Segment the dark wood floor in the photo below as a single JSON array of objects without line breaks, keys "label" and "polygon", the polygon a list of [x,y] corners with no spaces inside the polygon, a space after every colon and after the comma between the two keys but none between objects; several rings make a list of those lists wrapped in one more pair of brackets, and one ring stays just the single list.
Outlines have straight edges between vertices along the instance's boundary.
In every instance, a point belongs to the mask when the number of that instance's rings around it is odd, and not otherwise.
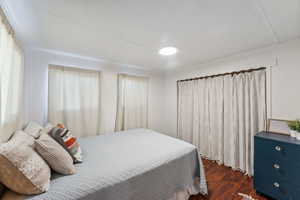
[{"label": "dark wood floor", "polygon": [[206,176],[208,184],[209,195],[206,197],[199,195],[191,197],[190,200],[240,200],[243,198],[239,196],[238,197],[238,193],[243,193],[251,196],[257,200],[269,200],[268,198],[257,195],[253,187],[253,179],[229,168],[224,166],[220,166],[212,161],[202,159],[205,167]]}]

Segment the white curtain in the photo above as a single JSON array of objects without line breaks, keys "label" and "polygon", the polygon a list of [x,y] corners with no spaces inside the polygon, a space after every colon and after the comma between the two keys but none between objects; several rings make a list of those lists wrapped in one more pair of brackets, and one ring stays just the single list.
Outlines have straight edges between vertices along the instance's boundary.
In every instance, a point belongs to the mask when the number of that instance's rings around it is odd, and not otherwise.
[{"label": "white curtain", "polygon": [[197,146],[200,152],[203,156],[244,172],[249,175],[253,175],[254,134],[265,129],[266,119],[266,74],[265,70],[251,72],[222,76],[211,78],[180,82],[178,84],[178,136],[183,139]]},{"label": "white curtain", "polygon": [[120,74],[118,78],[118,103],[117,110],[116,127],[116,131],[125,130],[135,128],[147,128],[148,126],[148,78],[144,77],[130,76],[131,75]]},{"label": "white curtain", "polygon": [[100,131],[100,119],[101,115],[100,98],[100,72],[89,70],[85,70],[67,67],[53,66],[49,66],[49,74],[48,97],[48,120],[53,124],[63,123],[76,137],[98,135]]},{"label": "white curtain", "polygon": [[22,117],[21,111],[22,103],[23,87],[24,65],[24,60],[23,53],[21,49],[17,44],[13,35],[9,29],[8,25],[4,23],[6,19],[0,7],[0,73],[0,142],[6,141],[12,134],[16,130],[20,128]]}]

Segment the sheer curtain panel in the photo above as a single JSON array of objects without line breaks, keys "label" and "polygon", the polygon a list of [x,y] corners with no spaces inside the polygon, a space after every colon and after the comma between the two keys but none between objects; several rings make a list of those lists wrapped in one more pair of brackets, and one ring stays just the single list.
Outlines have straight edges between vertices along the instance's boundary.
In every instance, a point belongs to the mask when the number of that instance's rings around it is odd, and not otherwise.
[{"label": "sheer curtain panel", "polygon": [[244,172],[249,175],[253,175],[254,134],[265,129],[266,121],[266,74],[265,70],[250,72],[195,80],[179,82],[178,85],[178,136],[182,139],[194,144],[199,148],[199,152],[205,157]]},{"label": "sheer curtain panel", "polygon": [[23,87],[24,65],[24,60],[23,53],[21,49],[15,40],[12,29],[8,24],[7,20],[4,15],[0,7],[0,142],[5,142],[12,135],[14,131],[21,127],[22,113],[22,103]]},{"label": "sheer curtain panel", "polygon": [[100,72],[96,71],[79,69],[67,67],[53,66],[49,66],[49,74],[48,97],[48,120],[53,124],[63,123],[66,127],[70,129],[74,135],[78,137],[87,136],[98,135],[100,131],[100,116],[101,111],[100,106]]},{"label": "sheer curtain panel", "polygon": [[122,74],[120,74],[118,78],[118,103],[117,110],[116,127],[116,131],[126,130],[134,128],[147,128],[148,126],[148,78],[144,77],[140,77]]}]

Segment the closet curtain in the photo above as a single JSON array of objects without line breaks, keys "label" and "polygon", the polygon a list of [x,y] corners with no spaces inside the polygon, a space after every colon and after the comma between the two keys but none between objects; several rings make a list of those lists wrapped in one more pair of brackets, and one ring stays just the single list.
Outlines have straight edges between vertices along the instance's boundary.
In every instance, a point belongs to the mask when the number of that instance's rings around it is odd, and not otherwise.
[{"label": "closet curtain", "polygon": [[24,65],[24,60],[23,53],[21,49],[18,45],[4,15],[0,7],[0,142],[6,142],[13,133],[17,129],[21,128],[22,121],[22,103],[23,87]]},{"label": "closet curtain", "polygon": [[147,128],[148,126],[148,78],[144,77],[133,76],[124,74],[120,74],[118,77],[118,100],[117,111],[116,126],[115,130],[117,131],[126,130],[134,128]]},{"label": "closet curtain", "polygon": [[61,123],[71,130],[74,135],[78,137],[98,135],[100,131],[100,115],[101,111],[100,106],[100,72],[96,71],[79,69],[67,67],[53,66],[49,66],[48,105],[48,118],[49,122],[55,125]]},{"label": "closet curtain", "polygon": [[266,74],[265,70],[242,73],[189,81],[178,82],[178,136],[182,139],[187,141],[197,146],[201,155],[209,159],[219,161],[217,162],[244,172],[249,175],[253,175],[254,136],[258,132],[264,130],[266,125]]}]

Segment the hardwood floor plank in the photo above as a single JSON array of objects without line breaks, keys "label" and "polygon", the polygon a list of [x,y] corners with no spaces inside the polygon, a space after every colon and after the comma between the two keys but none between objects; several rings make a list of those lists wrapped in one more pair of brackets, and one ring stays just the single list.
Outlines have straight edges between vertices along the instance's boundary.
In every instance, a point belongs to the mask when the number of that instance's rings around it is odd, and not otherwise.
[{"label": "hardwood floor plank", "polygon": [[257,200],[269,200],[267,197],[259,196],[255,191],[253,187],[253,178],[249,177],[238,171],[233,171],[230,167],[221,166],[214,162],[203,158],[203,163],[205,168],[208,185],[209,195],[207,196],[200,195],[192,196],[189,200],[239,200],[243,199],[237,194],[240,193],[250,195]]}]

